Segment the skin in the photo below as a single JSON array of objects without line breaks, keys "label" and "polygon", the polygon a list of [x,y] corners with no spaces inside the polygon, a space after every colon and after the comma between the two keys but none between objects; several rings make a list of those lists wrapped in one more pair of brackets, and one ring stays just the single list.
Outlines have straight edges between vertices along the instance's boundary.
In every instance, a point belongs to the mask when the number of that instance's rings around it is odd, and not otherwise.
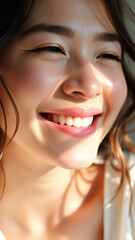
[{"label": "skin", "polygon": [[[13,140],[7,147],[4,153],[3,160],[4,167],[6,174],[6,186],[5,191],[0,208],[1,215],[3,220],[0,222],[1,228],[7,239],[39,239],[73,239],[83,239],[84,235],[80,229],[82,225],[81,218],[86,227],[85,232],[85,239],[102,239],[102,228],[103,218],[102,214],[103,192],[103,180],[104,166],[93,165],[101,142],[110,129],[116,118],[127,96],[127,86],[120,62],[115,59],[111,59],[108,57],[103,57],[103,53],[116,55],[120,60],[121,56],[121,45],[116,41],[95,40],[95,34],[104,32],[117,33],[109,21],[102,3],[98,1],[74,0],[62,1],[64,0],[37,0],[30,15],[21,29],[8,46],[4,50],[1,56],[1,63],[5,76],[5,81],[11,93],[19,111],[20,119],[20,124],[16,135]],[[39,112],[44,111],[61,108],[70,108],[68,107],[93,108],[97,108],[102,112],[102,116],[100,117],[94,134],[84,138],[78,138],[70,136],[53,128],[39,116]],[[74,33],[72,37],[68,37],[60,34],[40,31],[32,34],[22,35],[26,30],[38,23],[42,23],[63,25],[71,28]],[[3,91],[2,96],[8,116],[8,122],[9,126],[8,133],[9,139],[13,132],[15,117],[10,104]],[[75,184],[75,171],[80,169],[84,176],[88,176],[90,184],[87,184],[79,175],[78,184],[83,192],[83,197],[77,190]],[[63,48],[64,52],[43,51],[35,52],[31,50],[46,46],[55,46]],[[88,206],[81,207],[82,202],[90,192]],[[66,196],[65,204],[62,210],[62,215],[60,218],[60,211],[63,200]],[[90,231],[87,226],[87,222],[94,223]],[[90,175],[86,170],[82,170],[89,167],[91,166]],[[76,225],[73,224],[75,218],[70,218],[72,215],[77,218]],[[68,216],[70,220],[70,224],[65,221]],[[6,227],[7,221],[11,227]],[[10,206],[7,204],[6,199],[10,202]],[[93,186],[97,189],[93,192]],[[15,205],[19,201],[19,206]],[[58,223],[60,227],[56,228]]]}]

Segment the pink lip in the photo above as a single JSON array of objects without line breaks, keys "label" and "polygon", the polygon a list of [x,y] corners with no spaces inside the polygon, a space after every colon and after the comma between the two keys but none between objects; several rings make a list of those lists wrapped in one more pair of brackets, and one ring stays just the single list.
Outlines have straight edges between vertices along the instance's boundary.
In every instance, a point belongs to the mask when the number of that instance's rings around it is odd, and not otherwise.
[{"label": "pink lip", "polygon": [[65,133],[73,137],[80,138],[86,137],[93,134],[96,130],[96,125],[97,127],[98,120],[101,116],[101,111],[96,109],[87,109],[74,108],[66,109],[57,109],[45,112],[48,113],[60,115],[76,117],[80,117],[82,118],[86,117],[95,116],[94,119],[93,123],[90,127],[84,128],[80,128],[70,127],[66,125],[62,125],[52,122],[45,118],[40,114],[40,115],[47,123],[48,124],[55,129],[55,128],[60,131]]},{"label": "pink lip", "polygon": [[102,112],[98,109],[90,109],[74,108],[64,108],[60,109],[56,109],[49,111],[44,112],[47,113],[61,115],[75,117],[79,117],[81,118],[88,117],[101,114]]}]

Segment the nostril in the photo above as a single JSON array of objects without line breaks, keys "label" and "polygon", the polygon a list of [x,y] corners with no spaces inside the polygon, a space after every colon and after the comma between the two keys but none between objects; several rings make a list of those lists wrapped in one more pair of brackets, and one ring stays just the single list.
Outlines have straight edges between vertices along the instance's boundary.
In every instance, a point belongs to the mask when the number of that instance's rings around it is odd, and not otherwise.
[{"label": "nostril", "polygon": [[87,77],[86,75],[85,80],[83,76],[78,77],[77,75],[75,78],[70,78],[65,81],[64,82],[62,85],[62,89],[63,93],[69,96],[72,96],[72,98],[86,100],[92,98],[94,98],[100,94],[101,94],[101,90],[102,88],[100,84],[97,79],[93,78],[91,79]]},{"label": "nostril", "polygon": [[86,95],[82,92],[78,91],[73,91],[72,94],[84,96],[82,95]]},{"label": "nostril", "polygon": [[74,94],[80,94],[80,92],[78,91],[73,91]]},{"label": "nostril", "polygon": [[73,91],[72,94],[72,96],[74,96],[82,98],[82,97],[85,98],[86,98],[84,93],[80,91]]}]

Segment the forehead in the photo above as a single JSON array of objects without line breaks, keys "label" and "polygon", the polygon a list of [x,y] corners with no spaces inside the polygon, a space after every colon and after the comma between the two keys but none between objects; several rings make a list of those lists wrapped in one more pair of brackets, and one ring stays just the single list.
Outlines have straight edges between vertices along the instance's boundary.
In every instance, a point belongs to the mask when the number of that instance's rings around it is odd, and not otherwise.
[{"label": "forehead", "polygon": [[80,24],[84,27],[88,28],[93,26],[93,28],[98,31],[98,27],[105,29],[110,32],[114,32],[115,31],[114,27],[110,22],[107,15],[106,10],[102,1],[103,0],[35,0],[35,2],[31,10],[30,14],[25,23],[23,27],[25,29],[37,24],[44,23],[63,25],[70,27],[77,30],[77,28]]}]

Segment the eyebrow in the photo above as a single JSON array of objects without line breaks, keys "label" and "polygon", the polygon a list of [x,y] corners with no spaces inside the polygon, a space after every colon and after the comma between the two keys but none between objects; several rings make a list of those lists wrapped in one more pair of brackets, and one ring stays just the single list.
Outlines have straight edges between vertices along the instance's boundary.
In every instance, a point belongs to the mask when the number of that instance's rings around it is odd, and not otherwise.
[{"label": "eyebrow", "polygon": [[25,31],[26,32],[23,32],[22,36],[28,35],[32,33],[41,32],[46,32],[55,33],[61,35],[63,35],[69,37],[73,37],[74,33],[74,31],[70,28],[65,26],[57,25],[44,24],[40,23],[42,24],[38,24],[34,26],[33,26]]},{"label": "eyebrow", "polygon": [[[40,23],[42,24],[38,24],[31,27],[22,33],[22,36],[25,36],[34,33],[43,32],[47,32],[54,33],[68,37],[70,37],[70,38],[74,36],[75,32],[74,30],[66,26],[59,25],[55,25]],[[121,42],[119,36],[118,37],[117,33],[102,32],[100,33],[96,33],[94,39],[94,41],[98,41],[113,42],[117,41],[117,42],[121,44]]]},{"label": "eyebrow", "polygon": [[101,33],[97,33],[94,39],[94,41],[98,41],[111,42],[119,42],[117,43],[121,44],[121,42],[120,38],[117,33],[102,32]]}]

